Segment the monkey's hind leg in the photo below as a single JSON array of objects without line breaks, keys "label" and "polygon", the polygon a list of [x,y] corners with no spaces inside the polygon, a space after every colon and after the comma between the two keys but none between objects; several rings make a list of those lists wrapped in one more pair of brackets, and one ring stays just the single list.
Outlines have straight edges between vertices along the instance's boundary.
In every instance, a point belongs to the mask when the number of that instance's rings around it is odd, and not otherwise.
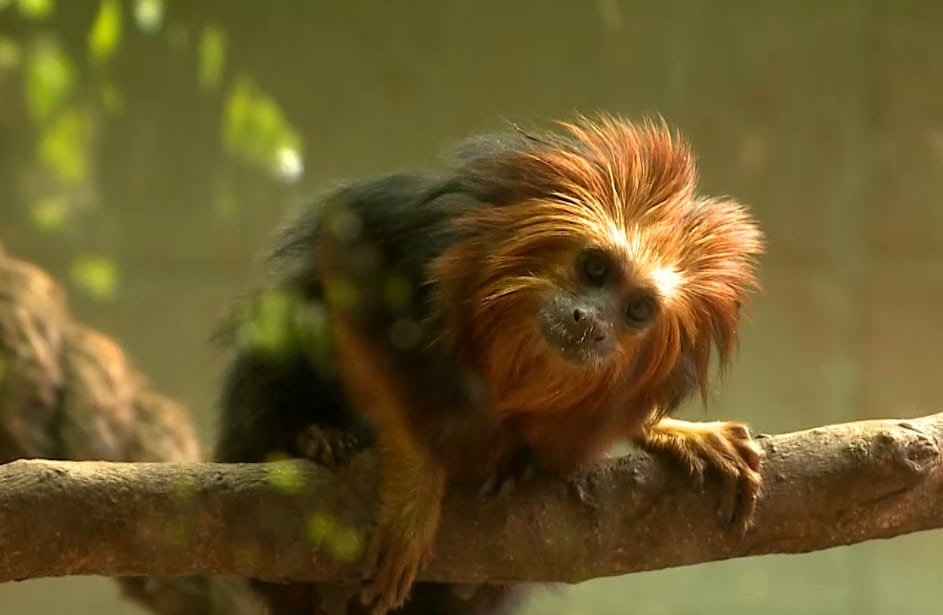
[{"label": "monkey's hind leg", "polygon": [[655,454],[666,454],[684,465],[700,480],[708,468],[718,473],[723,481],[724,494],[718,513],[724,521],[733,523],[743,530],[751,526],[762,484],[759,470],[762,452],[746,425],[736,422],[719,421],[713,422],[692,422],[670,418],[663,418],[656,423],[646,426],[642,436],[635,441],[641,448]]}]

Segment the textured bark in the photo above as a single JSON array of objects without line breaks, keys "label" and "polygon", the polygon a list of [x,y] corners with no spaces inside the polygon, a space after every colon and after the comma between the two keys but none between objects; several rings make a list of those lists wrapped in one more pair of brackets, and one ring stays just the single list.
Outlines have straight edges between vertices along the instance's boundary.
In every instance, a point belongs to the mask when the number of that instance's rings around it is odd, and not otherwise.
[{"label": "textured bark", "polygon": [[[0,247],[0,463],[30,457],[83,460],[194,462],[201,459],[200,446],[188,411],[179,404],[154,390],[133,366],[119,346],[109,338],[72,320],[62,289],[45,272],[34,265],[6,255]],[[125,596],[159,615],[248,615],[261,612],[260,605],[242,580],[209,577],[124,578],[118,579]],[[23,538],[29,540],[50,511],[38,515]],[[80,516],[81,508],[69,511]],[[8,546],[0,543],[0,552]]]},{"label": "textured bark", "polygon": [[[435,551],[424,578],[428,580],[576,582],[598,577],[769,553],[801,553],[943,526],[943,475],[940,452],[943,414],[912,420],[864,421],[763,438],[765,491],[758,508],[755,527],[742,536],[721,525],[714,512],[720,500],[720,484],[708,478],[700,488],[684,472],[642,453],[609,462],[582,477],[565,480],[540,479],[509,495],[485,501],[460,488],[450,494]],[[15,461],[0,469],[0,580],[79,574],[127,575],[222,574],[277,580],[329,580],[356,575],[359,549],[369,528],[375,469],[373,453],[365,452],[336,473],[299,460],[269,464],[131,464],[92,462]]]}]

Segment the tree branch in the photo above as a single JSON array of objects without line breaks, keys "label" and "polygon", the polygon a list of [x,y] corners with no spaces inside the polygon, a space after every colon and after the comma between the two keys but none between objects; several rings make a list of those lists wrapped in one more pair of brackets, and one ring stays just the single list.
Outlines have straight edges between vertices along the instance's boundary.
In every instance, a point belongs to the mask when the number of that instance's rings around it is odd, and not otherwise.
[{"label": "tree branch", "polygon": [[[763,438],[765,491],[758,508],[755,527],[742,537],[720,524],[713,512],[720,500],[719,484],[708,478],[702,491],[681,471],[643,453],[605,463],[585,476],[568,480],[540,479],[507,496],[484,501],[461,488],[450,494],[432,560],[422,578],[429,580],[577,582],[592,578],[768,553],[801,553],[943,526],[942,413],[914,420],[862,421]],[[233,465],[185,463],[139,464],[92,462],[15,461],[0,468],[0,580],[79,574],[124,575],[225,574],[276,580],[335,580],[356,575],[359,549],[369,528],[375,480],[374,456],[366,451],[336,473],[302,461]]]}]

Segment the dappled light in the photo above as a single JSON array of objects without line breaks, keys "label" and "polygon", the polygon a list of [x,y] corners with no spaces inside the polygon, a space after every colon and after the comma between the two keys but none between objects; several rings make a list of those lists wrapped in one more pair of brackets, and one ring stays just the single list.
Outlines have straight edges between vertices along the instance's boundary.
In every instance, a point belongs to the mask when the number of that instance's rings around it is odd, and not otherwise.
[{"label": "dappled light", "polygon": [[118,271],[117,264],[111,259],[107,257],[80,255],[73,262],[71,278],[74,284],[93,298],[97,300],[109,300],[115,297],[118,290]]}]

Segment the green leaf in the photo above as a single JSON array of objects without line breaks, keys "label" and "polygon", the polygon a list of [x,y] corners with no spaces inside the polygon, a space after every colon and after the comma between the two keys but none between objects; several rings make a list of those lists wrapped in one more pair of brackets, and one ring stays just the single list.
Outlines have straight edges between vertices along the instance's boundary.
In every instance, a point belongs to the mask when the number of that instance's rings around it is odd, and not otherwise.
[{"label": "green leaf", "polygon": [[301,491],[305,483],[304,476],[301,472],[298,466],[290,461],[274,461],[266,464],[266,468],[269,480],[276,489],[285,493],[297,493]]},{"label": "green leaf", "polygon": [[55,6],[54,0],[18,0],[17,5],[19,10],[22,15],[28,18],[38,20],[44,20],[48,18],[54,10]]},{"label": "green leaf", "polygon": [[331,541],[332,550],[335,556],[342,561],[347,562],[355,562],[361,558],[364,550],[364,546],[363,541],[359,533],[349,528],[342,527],[337,529]]},{"label": "green leaf", "polygon": [[362,555],[364,545],[361,536],[355,530],[345,527],[339,523],[330,515],[318,512],[311,515],[307,523],[307,534],[312,543],[318,547],[330,551],[334,556],[343,561],[350,562],[359,559]]},{"label": "green leaf", "polygon": [[208,26],[202,30],[199,46],[199,71],[198,76],[200,85],[204,90],[208,91],[216,88],[220,82],[225,63],[226,43],[225,33],[217,26]]},{"label": "green leaf", "polygon": [[162,26],[165,9],[165,4],[164,0],[136,0],[134,7],[134,14],[135,20],[139,28],[146,33],[151,34],[158,32]]},{"label": "green leaf", "polygon": [[0,70],[16,68],[20,64],[21,56],[19,45],[16,41],[5,37],[0,37]]},{"label": "green leaf", "polygon": [[242,347],[254,352],[263,353],[273,357],[290,356],[300,353],[307,354],[317,363],[323,363],[330,351],[332,342],[326,314],[318,305],[311,305],[296,294],[277,290],[262,292],[245,306],[239,317],[237,329],[237,338]]},{"label": "green leaf", "polygon": [[41,230],[46,231],[54,231],[62,229],[65,225],[69,216],[69,206],[65,199],[61,197],[51,197],[33,203],[30,207],[30,215],[34,225]]},{"label": "green leaf", "polygon": [[95,299],[100,300],[107,300],[113,298],[116,292],[118,284],[118,276],[116,264],[110,258],[97,256],[81,256],[76,259],[71,268],[71,278],[74,284]]},{"label": "green leaf", "polygon": [[249,78],[241,77],[227,96],[224,114],[224,138],[226,146],[233,155],[289,181],[297,179],[303,167],[300,138],[283,114],[277,102],[270,96],[259,90]]},{"label": "green leaf", "polygon": [[68,59],[55,43],[46,41],[35,48],[27,58],[25,80],[25,94],[29,111],[34,120],[40,124],[46,121],[63,106],[75,87],[75,72]]},{"label": "green leaf", "polygon": [[80,111],[72,109],[61,112],[55,119],[43,125],[38,144],[40,161],[60,180],[68,185],[75,185],[86,179],[88,170],[88,160],[87,156],[90,128],[87,116]]},{"label": "green leaf", "polygon": [[122,23],[121,6],[118,0],[101,0],[98,12],[89,34],[88,45],[90,57],[93,63],[100,65],[106,63],[113,55],[117,48],[121,38],[122,30]]}]

